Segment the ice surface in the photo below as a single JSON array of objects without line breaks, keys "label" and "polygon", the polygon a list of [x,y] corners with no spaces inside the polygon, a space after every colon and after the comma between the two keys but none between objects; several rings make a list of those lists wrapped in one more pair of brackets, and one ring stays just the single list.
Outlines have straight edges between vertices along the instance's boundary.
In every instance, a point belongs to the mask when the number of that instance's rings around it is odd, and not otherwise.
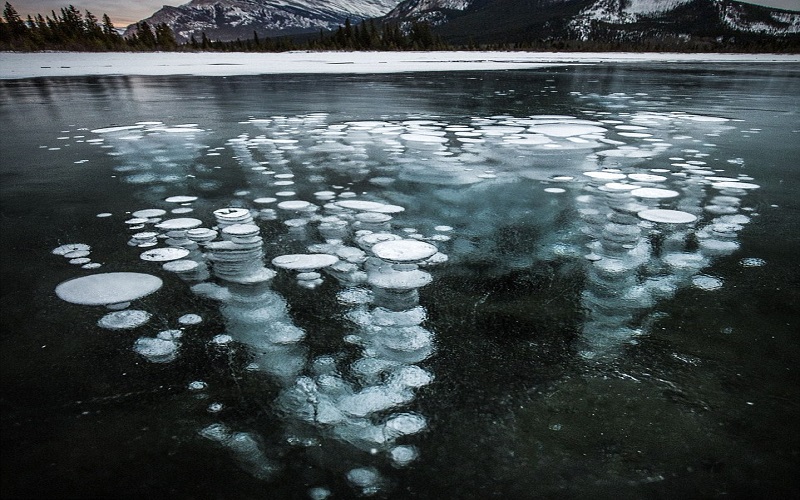
[{"label": "ice surface", "polygon": [[[647,333],[647,318],[659,301],[674,297],[678,289],[695,286],[711,291],[724,285],[721,279],[700,275],[716,258],[738,247],[737,235],[749,218],[741,213],[750,179],[727,172],[700,149],[669,152],[675,164],[645,161],[674,148],[668,145],[652,145],[636,134],[644,128],[655,138],[683,133],[687,122],[700,133],[725,120],[665,112],[599,114],[586,107],[587,120],[556,115],[392,118],[343,123],[324,113],[252,118],[239,123],[241,135],[203,153],[232,149],[234,156],[224,160],[240,167],[245,184],[224,187],[234,197],[210,209],[220,194],[198,202],[192,224],[158,222],[167,235],[145,230],[130,237],[133,245],[192,243],[190,254],[162,267],[183,274],[208,267],[214,274],[193,281],[192,293],[219,301],[205,324],[194,314],[177,318],[189,342],[210,343],[192,354],[214,356],[252,388],[269,377],[270,391],[256,391],[262,408],[278,393],[270,423],[269,456],[285,456],[279,437],[285,432],[289,443],[311,449],[308,458],[337,459],[326,454],[353,446],[366,461],[348,462],[350,484],[367,489],[382,481],[371,474],[370,455],[387,466],[403,467],[418,457],[413,435],[427,428],[425,409],[425,401],[413,404],[417,390],[435,391],[433,372],[417,365],[435,353],[437,328],[448,322],[447,296],[472,292],[457,290],[471,267],[490,277],[568,264],[580,278],[574,296],[581,315],[576,321],[582,357],[596,361],[606,359]],[[268,477],[271,469],[258,434],[219,426],[205,428],[200,434],[230,450],[246,470]],[[301,271],[297,278],[311,288],[326,274],[338,280],[312,293],[288,293],[285,298],[269,282],[275,272],[264,267],[265,258],[277,265]],[[150,361],[165,362],[177,354],[180,329],[140,339],[133,349]],[[214,395],[224,402],[207,406],[213,417],[249,422],[234,415],[244,407],[237,398],[222,399],[223,387],[214,384]],[[128,141],[145,143],[148,130],[182,128],[142,123],[131,129],[101,132],[109,145],[114,134],[132,134]],[[437,268],[427,272],[417,268],[451,260],[445,271],[459,278],[436,290]],[[312,194],[318,205],[297,198],[293,191],[277,191],[280,182],[296,182],[299,196]],[[159,209],[141,209],[134,223],[155,224]],[[481,296],[469,314],[480,315],[494,292]],[[150,199],[161,200],[169,192],[196,192],[159,186]],[[424,301],[443,299],[429,320]],[[143,146],[133,155],[116,143],[121,160],[152,148]],[[619,131],[628,132],[627,143],[605,138]],[[88,252],[72,245],[62,251],[69,257]],[[175,316],[206,303],[202,300],[189,307],[174,307]],[[173,327],[171,314],[157,328]],[[177,138],[196,126],[168,134]],[[421,298],[416,289],[428,285],[427,293]],[[659,203],[675,209],[651,209]]]},{"label": "ice surface", "polygon": [[[800,56],[769,54],[687,54],[653,53],[546,53],[523,52],[343,52],[225,53],[103,53],[103,64],[97,64],[97,53],[0,53],[0,79],[92,75],[167,75],[184,74],[214,76],[293,73],[387,73],[421,71],[448,71],[522,69],[581,63],[597,64],[607,62],[638,63],[656,61],[706,61],[751,63],[774,62],[799,62]],[[102,132],[136,129],[140,126],[97,129]],[[686,119],[696,119],[687,114]]]}]

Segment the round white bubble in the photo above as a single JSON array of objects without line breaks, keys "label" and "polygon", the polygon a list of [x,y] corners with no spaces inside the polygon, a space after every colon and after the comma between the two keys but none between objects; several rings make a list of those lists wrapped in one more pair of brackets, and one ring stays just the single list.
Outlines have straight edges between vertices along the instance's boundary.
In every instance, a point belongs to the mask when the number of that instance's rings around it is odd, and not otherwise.
[{"label": "round white bubble", "polygon": [[84,305],[104,305],[131,301],[148,295],[158,290],[163,284],[162,280],[156,276],[140,273],[117,272],[97,274],[77,278],[63,282],[56,287],[55,292],[58,297],[67,302]]},{"label": "round white bubble", "polygon": [[696,216],[690,213],[676,210],[658,209],[639,211],[638,216],[643,219],[654,222],[677,224],[684,224],[693,222],[698,219]]},{"label": "round white bubble", "polygon": [[139,310],[123,310],[109,313],[103,316],[97,323],[100,327],[113,330],[130,329],[136,328],[145,324],[150,320],[151,314],[145,311]]},{"label": "round white bubble", "polygon": [[692,285],[696,288],[707,291],[712,291],[720,289],[723,285],[723,281],[719,278],[707,275],[701,274],[692,277]]},{"label": "round white bubble", "polygon": [[190,325],[195,325],[201,323],[203,320],[201,316],[196,314],[187,314],[180,316],[177,320],[179,324],[187,326]]}]

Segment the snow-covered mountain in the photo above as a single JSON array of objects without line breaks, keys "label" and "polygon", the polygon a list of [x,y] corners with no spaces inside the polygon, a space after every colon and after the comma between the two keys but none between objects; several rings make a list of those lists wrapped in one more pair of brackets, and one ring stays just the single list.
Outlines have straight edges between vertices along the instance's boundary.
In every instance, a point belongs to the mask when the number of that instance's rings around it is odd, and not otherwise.
[{"label": "snow-covered mountain", "polygon": [[[193,35],[199,40],[203,32],[212,40],[252,39],[254,32],[263,37],[309,33],[336,28],[349,19],[354,23],[365,19],[382,17],[397,5],[400,0],[216,0],[192,0],[188,3],[177,7],[165,6],[145,20],[150,26],[166,23],[173,30],[179,40],[186,41]],[[135,24],[126,29],[126,35],[136,32]]]},{"label": "snow-covered mountain", "polygon": [[[252,39],[255,31],[259,37],[293,35],[336,29],[348,19],[354,24],[366,19],[409,26],[413,22],[427,22],[447,42],[459,44],[475,41],[481,43],[522,43],[533,40],[571,39],[634,43],[641,40],[675,39],[763,37],[772,38],[800,37],[800,12],[769,8],[731,0],[329,0],[193,0],[179,7],[166,6],[145,20],[151,25],[165,23],[172,28],[179,40],[184,41],[193,36],[198,40],[203,32],[212,40]],[[128,35],[136,30],[133,26],[128,28]]]},{"label": "snow-covered mountain", "polygon": [[485,43],[509,42],[514,43],[540,39],[569,39],[635,42],[650,39],[678,38],[682,39],[748,36],[783,37],[800,35],[800,12],[764,7],[732,0],[403,0],[384,19],[394,22],[407,23],[418,21],[427,21],[436,26],[436,33],[452,43],[464,43],[469,40]]},{"label": "snow-covered mountain", "polygon": [[595,0],[591,5],[581,11],[570,23],[570,28],[583,40],[591,39],[593,35],[592,25],[599,23],[607,25],[627,25],[660,23],[666,25],[672,25],[687,32],[696,30],[698,25],[747,33],[755,33],[777,35],[795,34],[800,33],[800,13],[766,8],[729,0]]},{"label": "snow-covered mountain", "polygon": [[476,1],[474,0],[404,0],[388,13],[384,19],[390,22],[426,22],[433,26],[437,26],[447,22],[467,9]]}]

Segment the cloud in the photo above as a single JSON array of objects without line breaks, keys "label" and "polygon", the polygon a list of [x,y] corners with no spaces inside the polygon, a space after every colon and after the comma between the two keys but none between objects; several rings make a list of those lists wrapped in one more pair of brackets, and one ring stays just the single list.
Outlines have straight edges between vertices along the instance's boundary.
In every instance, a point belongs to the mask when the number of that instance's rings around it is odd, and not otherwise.
[{"label": "cloud", "polygon": [[95,16],[99,17],[107,13],[117,27],[123,27],[149,16],[165,5],[183,5],[190,0],[140,0],[134,1],[112,0],[9,0],[16,10],[24,17],[37,14],[49,15],[51,11],[59,12],[62,7],[73,5],[82,12],[91,11]]}]

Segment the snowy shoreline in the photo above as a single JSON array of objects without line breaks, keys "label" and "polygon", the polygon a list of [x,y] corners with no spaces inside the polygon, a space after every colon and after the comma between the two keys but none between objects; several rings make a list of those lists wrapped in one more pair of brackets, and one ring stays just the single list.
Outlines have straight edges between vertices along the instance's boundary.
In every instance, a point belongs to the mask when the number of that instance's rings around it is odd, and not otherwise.
[{"label": "snowy shoreline", "polygon": [[501,52],[318,52],[297,51],[277,53],[181,53],[169,52],[147,53],[89,53],[67,52],[22,53],[0,52],[0,79],[20,79],[40,77],[135,75],[151,76],[168,75],[222,76],[273,74],[371,74],[437,71],[479,71],[536,68],[572,64],[671,62],[684,63],[800,63],[800,55],[764,54],[629,53]]}]

